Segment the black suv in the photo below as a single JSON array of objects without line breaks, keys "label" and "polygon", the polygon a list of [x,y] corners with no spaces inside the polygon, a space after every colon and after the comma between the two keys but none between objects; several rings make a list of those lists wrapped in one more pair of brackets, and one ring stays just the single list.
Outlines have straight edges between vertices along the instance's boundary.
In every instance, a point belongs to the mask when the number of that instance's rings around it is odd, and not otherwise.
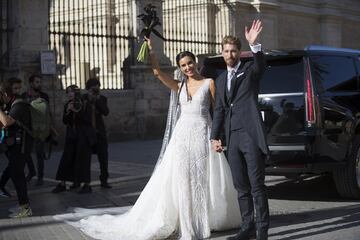
[{"label": "black suv", "polygon": [[[270,51],[265,53],[267,61],[267,69],[260,83],[259,106],[267,133],[267,140],[271,153],[267,161],[267,174],[290,176],[295,174],[332,173],[339,193],[343,197],[360,199],[360,54],[360,50],[345,49],[317,46],[308,46],[302,50]],[[221,55],[204,58],[201,73],[206,76],[215,79],[221,72],[226,70],[226,66]],[[252,59],[250,52],[244,52],[241,61],[248,61]]]}]

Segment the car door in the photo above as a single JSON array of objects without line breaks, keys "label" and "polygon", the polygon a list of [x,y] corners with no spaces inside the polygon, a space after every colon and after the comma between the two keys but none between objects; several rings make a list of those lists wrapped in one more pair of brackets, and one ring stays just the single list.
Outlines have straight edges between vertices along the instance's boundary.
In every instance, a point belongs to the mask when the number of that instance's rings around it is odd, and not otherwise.
[{"label": "car door", "polygon": [[310,57],[312,69],[312,76],[316,83],[317,93],[319,98],[320,110],[320,124],[319,133],[316,140],[315,151],[321,157],[326,157],[338,161],[344,160],[346,155],[351,137],[351,126],[355,123],[355,118],[352,109],[352,100],[358,93],[358,80],[356,72],[354,59],[349,56],[342,56],[322,55],[318,54]]}]

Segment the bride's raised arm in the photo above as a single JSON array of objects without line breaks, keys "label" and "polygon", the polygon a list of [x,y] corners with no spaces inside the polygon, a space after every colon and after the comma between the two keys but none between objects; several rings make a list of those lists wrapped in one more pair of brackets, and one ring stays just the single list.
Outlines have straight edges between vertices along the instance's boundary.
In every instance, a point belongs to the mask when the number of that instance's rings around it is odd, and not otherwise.
[{"label": "bride's raised arm", "polygon": [[158,60],[157,59],[155,53],[152,49],[151,39],[145,37],[147,44],[149,48],[149,52],[150,60],[153,72],[154,75],[167,87],[177,92],[179,88],[178,84],[179,82],[175,80],[170,76],[162,71],[161,71]]}]

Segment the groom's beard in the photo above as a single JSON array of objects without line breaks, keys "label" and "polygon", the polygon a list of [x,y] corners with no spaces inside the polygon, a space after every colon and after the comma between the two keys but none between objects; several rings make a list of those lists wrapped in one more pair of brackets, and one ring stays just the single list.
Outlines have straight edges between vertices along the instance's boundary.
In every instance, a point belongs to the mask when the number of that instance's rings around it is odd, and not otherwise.
[{"label": "groom's beard", "polygon": [[230,57],[225,59],[224,57],[224,60],[227,66],[233,68],[239,63],[240,59],[234,58],[235,57]]}]

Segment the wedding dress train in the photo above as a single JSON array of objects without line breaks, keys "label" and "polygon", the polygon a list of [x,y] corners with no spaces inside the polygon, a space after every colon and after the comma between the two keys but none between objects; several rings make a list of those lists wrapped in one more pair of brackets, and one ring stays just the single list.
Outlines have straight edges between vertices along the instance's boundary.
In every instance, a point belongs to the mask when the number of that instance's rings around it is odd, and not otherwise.
[{"label": "wedding dress train", "polygon": [[[77,221],[69,223],[93,238],[107,240],[130,240],[165,239],[174,234],[184,240],[208,238],[211,230],[222,230],[234,228],[240,226],[240,212],[237,200],[237,193],[233,186],[230,168],[223,154],[212,151],[209,139],[211,122],[209,113],[210,105],[210,93],[209,89],[210,79],[206,79],[202,85],[193,96],[191,101],[187,101],[186,89],[181,90],[179,98],[181,114],[177,122],[161,161],[156,167],[151,177],[134,206],[127,208],[114,208],[95,210],[77,209],[75,214],[82,215],[94,214],[94,216],[87,217]],[[66,215],[54,217],[60,219],[66,219]]]}]

